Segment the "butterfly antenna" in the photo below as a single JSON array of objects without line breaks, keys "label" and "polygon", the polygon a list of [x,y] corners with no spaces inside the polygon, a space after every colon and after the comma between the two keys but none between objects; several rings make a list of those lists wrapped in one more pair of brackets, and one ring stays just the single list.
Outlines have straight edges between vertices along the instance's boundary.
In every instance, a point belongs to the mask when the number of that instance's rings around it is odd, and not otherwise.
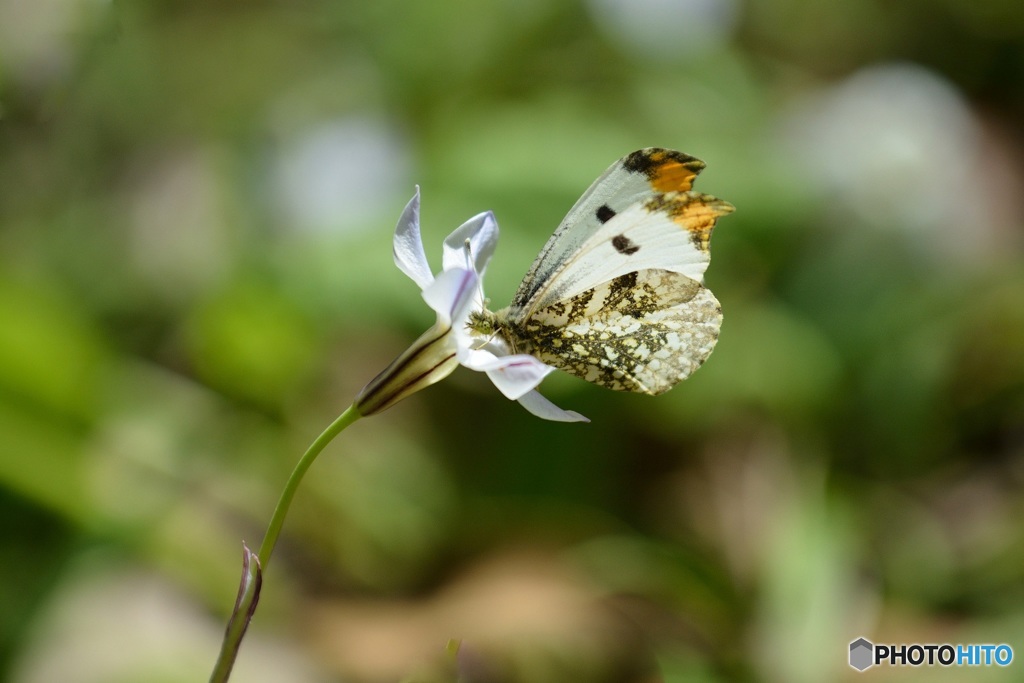
[{"label": "butterfly antenna", "polygon": [[[471,269],[476,272],[475,264],[472,252],[472,246],[470,238],[466,238],[464,242],[464,249],[466,256],[466,261],[467,269]],[[482,277],[477,277],[477,286],[480,303],[485,309],[488,302],[484,295],[482,283]]]},{"label": "butterfly antenna", "polygon": [[[485,297],[483,289],[482,278],[478,277],[477,282],[478,294],[482,309],[481,314],[485,316],[489,316],[492,326],[494,314],[487,310],[489,300]],[[464,242],[464,250],[466,255],[467,267],[476,271],[475,264],[473,257],[471,240],[468,237]],[[495,340],[500,334],[499,330],[495,325],[487,337],[482,340],[477,349],[483,348]],[[515,346],[509,342],[510,346]]]}]

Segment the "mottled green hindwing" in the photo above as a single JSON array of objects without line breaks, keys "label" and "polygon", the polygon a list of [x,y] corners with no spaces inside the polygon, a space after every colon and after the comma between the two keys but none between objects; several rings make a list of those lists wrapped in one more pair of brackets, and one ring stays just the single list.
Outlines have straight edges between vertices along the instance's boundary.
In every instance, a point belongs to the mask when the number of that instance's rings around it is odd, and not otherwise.
[{"label": "mottled green hindwing", "polygon": [[656,395],[667,391],[698,368],[713,351],[721,324],[721,307],[713,294],[700,283],[682,274],[663,270],[648,269],[622,275],[571,298],[535,311],[524,320],[513,320],[507,310],[497,313],[496,323],[517,352],[529,353],[546,363],[591,382],[611,389]]}]

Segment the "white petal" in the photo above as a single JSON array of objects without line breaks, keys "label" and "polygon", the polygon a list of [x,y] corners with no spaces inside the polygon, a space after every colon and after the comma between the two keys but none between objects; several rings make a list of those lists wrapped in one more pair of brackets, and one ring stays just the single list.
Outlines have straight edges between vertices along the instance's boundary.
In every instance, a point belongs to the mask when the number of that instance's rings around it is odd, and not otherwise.
[{"label": "white petal", "polygon": [[474,270],[457,269],[445,270],[431,283],[424,288],[422,295],[427,304],[437,313],[439,321],[449,325],[463,325],[472,308],[479,280]]},{"label": "white petal", "polygon": [[493,362],[497,357],[492,351],[487,348],[475,348],[475,344],[478,344],[479,339],[468,334],[460,334],[459,331],[454,331],[457,345],[457,357],[460,364],[472,370],[479,371],[485,371]]},{"label": "white petal", "polygon": [[455,333],[458,339],[458,361],[464,366],[477,371],[484,371],[496,368],[500,365],[500,359],[513,355],[508,345],[501,337],[495,336],[483,338],[464,329]]},{"label": "white petal", "polygon": [[417,185],[415,193],[406,206],[396,226],[393,243],[394,258],[396,265],[422,289],[426,288],[434,279],[425,255],[419,228],[419,213],[420,199],[419,188]]},{"label": "white petal", "polygon": [[544,419],[563,422],[591,422],[587,418],[574,411],[567,411],[559,408],[543,396],[537,391],[531,391],[520,398],[518,402],[531,413]]},{"label": "white petal", "polygon": [[488,376],[503,395],[512,400],[517,400],[528,392],[536,388],[540,383],[554,368],[543,363],[532,356],[520,354],[510,356],[500,357],[488,362],[478,363],[477,367],[470,366],[466,363],[462,364],[473,369],[486,372]]},{"label": "white petal", "polygon": [[453,267],[466,268],[473,268],[482,275],[497,245],[498,237],[498,226],[492,212],[484,212],[470,219],[454,231],[445,239],[443,253],[443,266],[446,270]]}]

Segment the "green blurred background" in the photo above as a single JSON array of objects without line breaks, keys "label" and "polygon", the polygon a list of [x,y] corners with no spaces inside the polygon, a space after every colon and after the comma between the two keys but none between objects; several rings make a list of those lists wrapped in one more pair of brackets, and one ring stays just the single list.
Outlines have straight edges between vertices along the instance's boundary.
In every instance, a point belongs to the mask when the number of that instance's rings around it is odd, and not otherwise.
[{"label": "green blurred background", "polygon": [[852,671],[846,664],[848,642],[1010,643],[1024,659],[1024,6],[1017,0],[842,0],[533,0],[401,2],[0,0],[0,678],[21,683],[165,683],[207,679],[238,581],[242,538],[256,545],[292,464],[365,383],[433,321],[415,286],[392,265],[391,230],[415,183],[422,187],[424,242],[437,269],[443,236],[477,211],[495,210],[503,235],[486,284],[495,308],[505,305],[539,248],[580,193],[612,161],[644,145],[677,148],[708,162],[696,187],[737,205],[716,230],[707,280],[726,311],[719,348],[698,375],[658,399],[613,393],[563,375],[544,381],[546,396],[593,419],[588,426],[542,422],[501,397],[483,376],[460,369],[448,380],[349,430],[322,455],[298,495],[233,680],[311,682],[455,681],[444,643],[461,638],[460,680],[479,682],[825,681],[1024,680],[1024,660],[1005,668]]}]

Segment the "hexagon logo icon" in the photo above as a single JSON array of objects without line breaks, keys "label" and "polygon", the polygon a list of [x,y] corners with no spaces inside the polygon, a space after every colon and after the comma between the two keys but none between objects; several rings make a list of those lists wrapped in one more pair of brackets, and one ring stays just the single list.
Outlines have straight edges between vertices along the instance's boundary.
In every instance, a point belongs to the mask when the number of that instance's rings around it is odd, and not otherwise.
[{"label": "hexagon logo icon", "polygon": [[861,672],[865,670],[873,665],[873,643],[862,637],[851,642],[849,646],[849,662],[850,666]]}]

